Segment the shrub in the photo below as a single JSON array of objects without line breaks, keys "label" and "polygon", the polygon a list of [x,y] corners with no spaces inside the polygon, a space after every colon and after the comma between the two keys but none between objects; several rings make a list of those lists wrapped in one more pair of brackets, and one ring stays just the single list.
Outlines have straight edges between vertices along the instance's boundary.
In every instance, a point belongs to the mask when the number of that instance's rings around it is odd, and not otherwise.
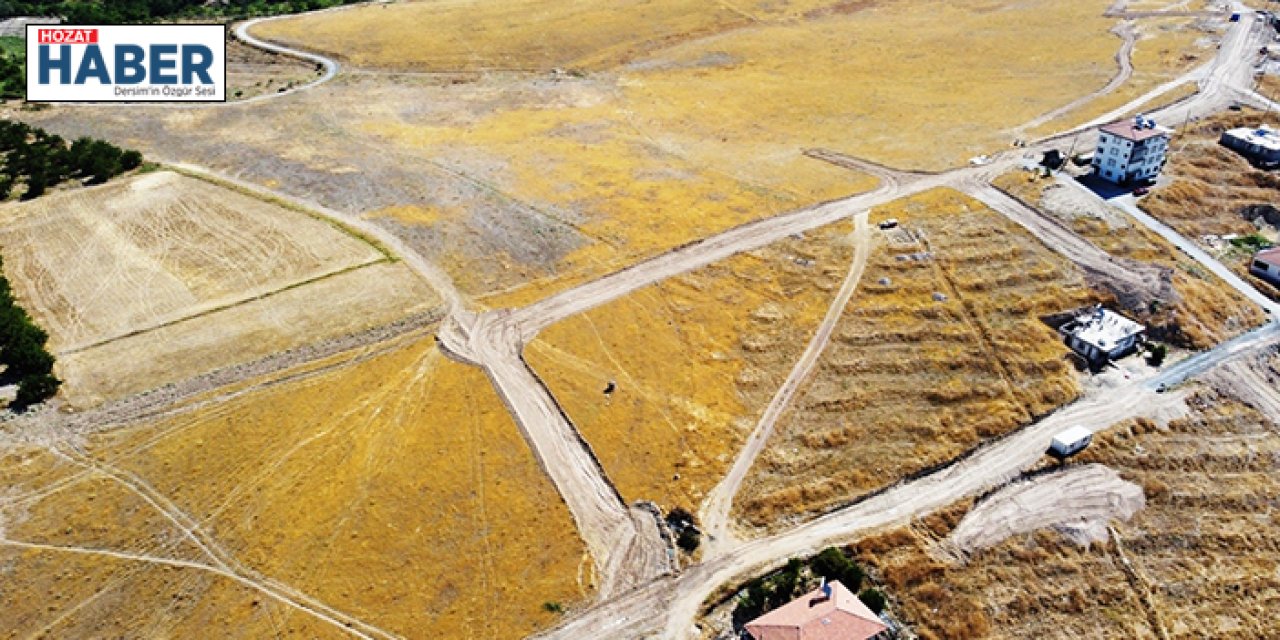
[{"label": "shrub", "polygon": [[700,545],[700,536],[696,529],[690,527],[686,527],[677,535],[676,543],[678,547],[687,553],[692,553],[697,550]]},{"label": "shrub", "polygon": [[1147,361],[1151,366],[1156,367],[1161,366],[1167,355],[1167,349],[1166,345],[1157,343],[1150,346]]},{"label": "shrub", "polygon": [[875,588],[866,588],[859,595],[859,599],[874,613],[879,614],[883,611],[886,605],[886,598],[882,591]]},{"label": "shrub", "polygon": [[864,574],[860,567],[838,549],[833,547],[828,547],[821,552],[813,559],[811,567],[814,573],[831,581],[839,581],[849,590],[856,593],[860,587]]}]

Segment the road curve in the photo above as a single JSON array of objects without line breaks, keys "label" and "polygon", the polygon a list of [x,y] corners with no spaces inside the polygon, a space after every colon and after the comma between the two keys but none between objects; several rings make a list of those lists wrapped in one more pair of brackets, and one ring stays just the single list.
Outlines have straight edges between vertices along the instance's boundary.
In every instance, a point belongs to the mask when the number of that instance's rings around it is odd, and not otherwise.
[{"label": "road curve", "polygon": [[[1066,426],[1083,425],[1098,431],[1129,417],[1175,412],[1184,406],[1178,392],[1158,393],[1158,389],[1193,376],[1239,355],[1280,343],[1280,324],[1274,319],[1266,326],[1174,365],[1150,380],[1130,382],[1098,392],[1000,440],[980,447],[976,453],[935,473],[893,487],[884,492],[777,535],[748,542],[674,576],[666,576],[612,600],[603,601],[564,620],[559,626],[535,637],[546,638],[690,637],[697,634],[692,625],[701,605],[715,590],[768,570],[790,557],[851,540],[872,530],[901,523],[1003,483],[1040,458],[1053,434]],[[834,211],[862,210],[886,201],[941,186],[963,187],[1015,167],[1020,159],[1006,151],[986,168],[963,168],[849,198],[746,225],[687,246],[511,313],[522,339],[536,334],[538,329],[638,287],[768,241],[782,230],[801,231],[838,218]],[[1162,113],[1164,117],[1209,113],[1225,106],[1234,95],[1251,95],[1249,49],[1256,40],[1255,17],[1250,13],[1228,32],[1215,60],[1186,76],[1200,79],[1201,94]],[[1089,126],[1124,115],[1113,111]],[[1048,148],[1051,139],[1031,147],[1031,151]]]},{"label": "road curve", "polygon": [[[249,32],[252,27],[264,22],[306,14],[292,14],[288,15],[252,19],[238,24],[234,30],[235,37],[246,44],[269,52],[288,56],[316,63],[323,67],[324,73],[318,78],[307,83],[277,93],[265,94],[233,102],[238,105],[245,105],[277,98],[314,88],[333,79],[339,72],[340,66],[336,61],[321,55],[261,40],[254,36]],[[326,9],[312,13],[334,10]]]}]

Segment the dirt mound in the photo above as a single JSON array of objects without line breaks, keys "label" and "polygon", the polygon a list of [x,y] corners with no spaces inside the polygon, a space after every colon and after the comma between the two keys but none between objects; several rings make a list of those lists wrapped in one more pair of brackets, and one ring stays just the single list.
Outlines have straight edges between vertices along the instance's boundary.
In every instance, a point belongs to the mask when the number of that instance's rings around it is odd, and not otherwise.
[{"label": "dirt mound", "polygon": [[1128,520],[1146,504],[1142,488],[1123,479],[1113,470],[1103,465],[1092,464],[1071,467],[1011,485],[993,494],[967,514],[947,539],[962,554],[992,547],[1012,536],[1052,527],[1076,543],[1083,545],[1107,539],[1107,524],[1110,519]]}]

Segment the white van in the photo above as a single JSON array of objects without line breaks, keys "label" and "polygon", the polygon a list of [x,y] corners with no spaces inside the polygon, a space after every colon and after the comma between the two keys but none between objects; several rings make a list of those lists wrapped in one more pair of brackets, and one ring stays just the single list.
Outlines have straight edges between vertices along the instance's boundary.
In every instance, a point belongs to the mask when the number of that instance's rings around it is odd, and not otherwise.
[{"label": "white van", "polygon": [[1061,432],[1054,436],[1048,450],[1048,454],[1060,460],[1064,459],[1075,454],[1084,449],[1091,443],[1093,433],[1088,429],[1081,426],[1075,426]]}]

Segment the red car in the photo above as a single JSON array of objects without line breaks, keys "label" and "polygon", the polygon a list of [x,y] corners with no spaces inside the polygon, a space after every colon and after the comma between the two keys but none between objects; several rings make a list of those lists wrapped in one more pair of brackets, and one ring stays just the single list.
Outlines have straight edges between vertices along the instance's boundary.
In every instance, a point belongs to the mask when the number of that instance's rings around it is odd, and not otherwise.
[{"label": "red car", "polygon": [[1143,196],[1149,193],[1150,190],[1149,187],[1143,186],[1144,187],[1139,187],[1133,190],[1133,195],[1138,196]]}]

